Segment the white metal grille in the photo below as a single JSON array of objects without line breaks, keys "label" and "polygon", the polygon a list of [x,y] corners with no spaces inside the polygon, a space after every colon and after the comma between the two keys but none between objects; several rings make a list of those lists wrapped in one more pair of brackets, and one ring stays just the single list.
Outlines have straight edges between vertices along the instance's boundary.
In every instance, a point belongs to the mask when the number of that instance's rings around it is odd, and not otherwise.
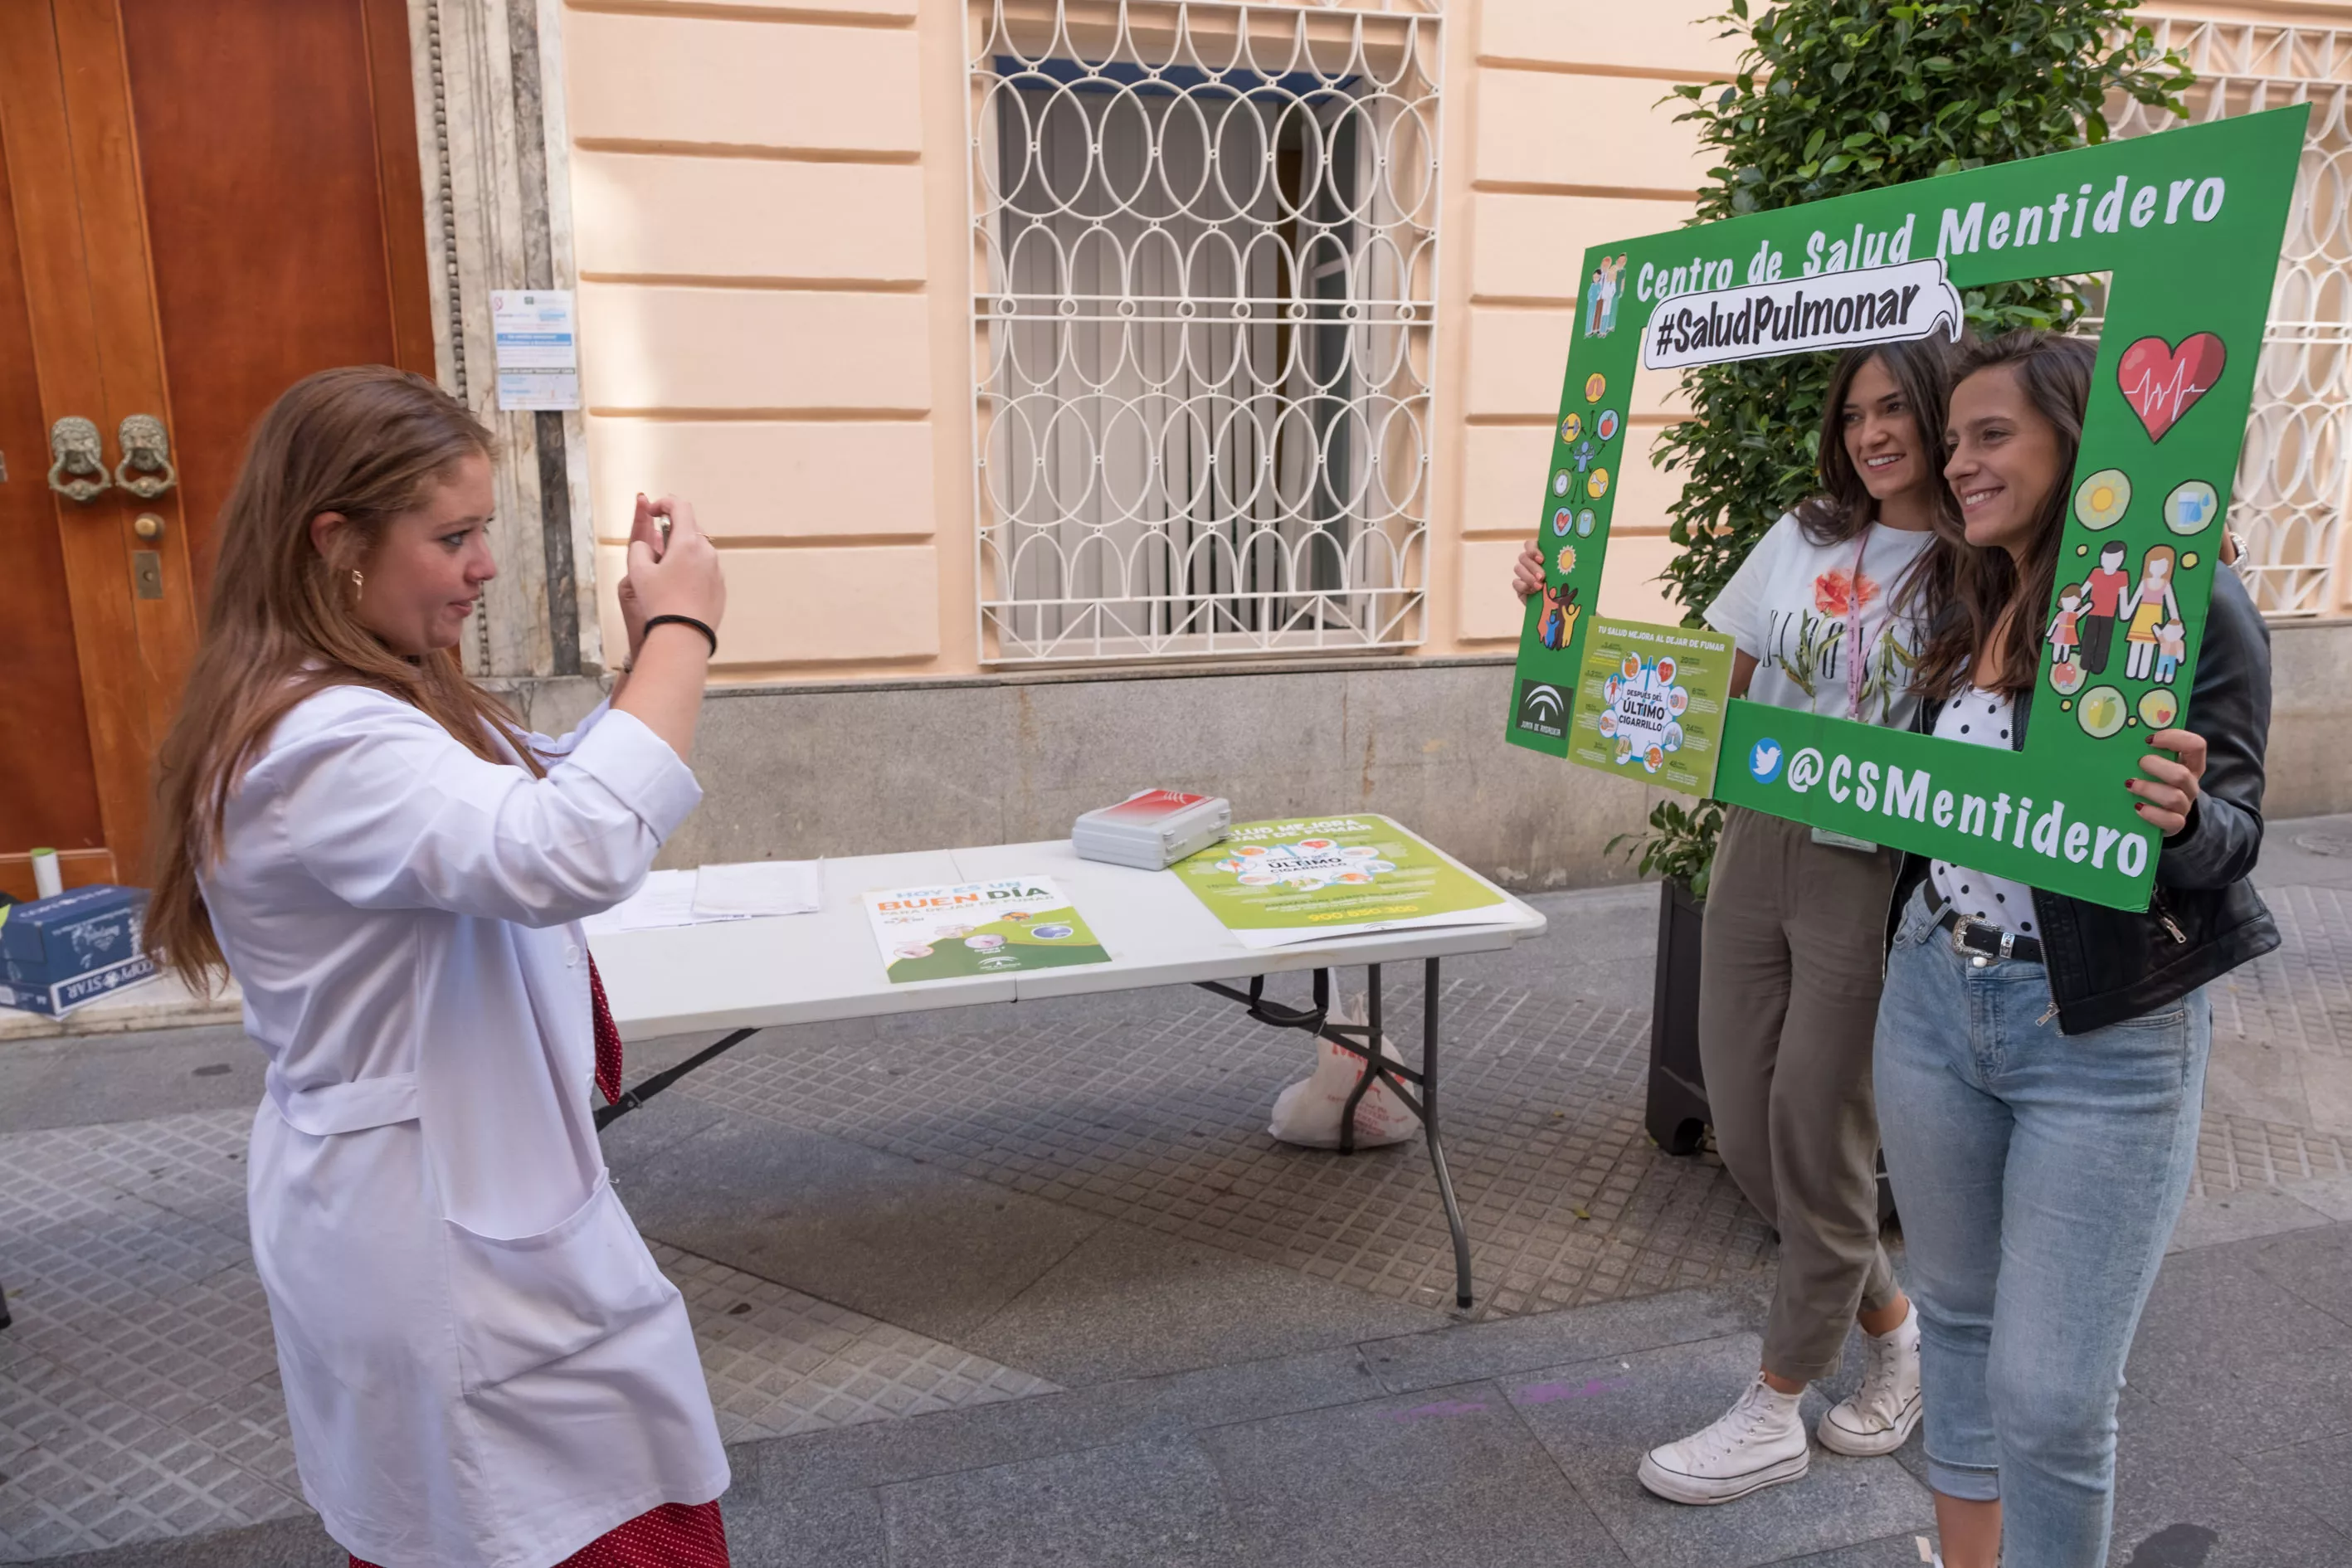
[{"label": "white metal grille", "polygon": [[[2352,32],[2238,22],[2148,19],[2162,46],[2179,51],[2200,79],[2188,97],[2191,120],[2205,121],[2308,100],[2314,108],[2258,368],[2253,413],[2235,483],[2231,521],[2250,542],[2245,576],[2260,608],[2280,616],[2335,613],[2344,603],[2336,570],[2347,542],[2344,511],[2352,496]],[[2160,131],[2179,121],[2130,103],[2110,107],[2110,120],[2122,135]]]},{"label": "white metal grille", "polygon": [[979,601],[984,660],[1003,664],[1395,648],[1421,641],[1430,488],[1442,0],[975,0],[970,10]]}]

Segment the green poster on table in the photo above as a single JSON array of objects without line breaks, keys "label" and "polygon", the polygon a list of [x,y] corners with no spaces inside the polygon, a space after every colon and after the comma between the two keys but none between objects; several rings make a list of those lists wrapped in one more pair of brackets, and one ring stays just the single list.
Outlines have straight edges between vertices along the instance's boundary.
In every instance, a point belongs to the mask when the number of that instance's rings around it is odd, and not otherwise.
[{"label": "green poster on table", "polygon": [[867,892],[863,896],[890,983],[898,984],[1108,963],[1111,958],[1070,902],[1048,877],[1024,876],[987,881]]},{"label": "green poster on table", "polygon": [[1404,828],[1381,816],[1356,815],[1236,824],[1226,840],[1176,864],[1172,870],[1244,945],[1260,948],[1412,927],[1505,923],[1516,917],[1507,898]]},{"label": "green poster on table", "polygon": [[1735,653],[1729,638],[1715,632],[1637,622],[1596,620],[1586,638],[1584,661],[1569,721],[1569,760],[1582,765],[1701,795],[1713,790],[1718,755],[1718,736]]},{"label": "green poster on table", "polygon": [[1839,833],[1937,857],[2094,902],[2137,910],[2147,907],[2160,844],[2125,789],[2153,731],[2196,725],[2190,704],[2200,638],[2310,109],[2296,105],[1594,247],[1578,267],[1578,311],[1538,514],[1548,582],[1528,602],[1506,734],[1511,743],[1568,757],[1575,743],[1548,700],[1588,669],[1597,600],[1612,511],[1626,485],[1651,481],[1628,466],[1634,377],[1727,361],[1960,334],[1969,291],[2000,280],[2106,275],[2092,391],[2068,504],[2025,744],[2009,752],[1734,700],[1722,715],[1717,797]]}]

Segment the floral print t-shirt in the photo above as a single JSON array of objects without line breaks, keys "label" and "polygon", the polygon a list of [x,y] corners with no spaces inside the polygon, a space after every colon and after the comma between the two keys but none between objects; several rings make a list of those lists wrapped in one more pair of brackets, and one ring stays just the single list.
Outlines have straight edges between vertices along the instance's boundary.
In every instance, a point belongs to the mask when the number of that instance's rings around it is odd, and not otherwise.
[{"label": "floral print t-shirt", "polygon": [[[1793,513],[1783,515],[1750,553],[1703,618],[1759,662],[1748,696],[1767,704],[1885,725],[1908,726],[1918,704],[1909,687],[1924,626],[1913,605],[1903,616],[1891,613],[1907,572],[1932,542],[1931,531],[1894,530],[1874,522],[1858,538],[1830,546],[1811,543]],[[1862,650],[1859,669],[1851,662],[1855,646]]]}]

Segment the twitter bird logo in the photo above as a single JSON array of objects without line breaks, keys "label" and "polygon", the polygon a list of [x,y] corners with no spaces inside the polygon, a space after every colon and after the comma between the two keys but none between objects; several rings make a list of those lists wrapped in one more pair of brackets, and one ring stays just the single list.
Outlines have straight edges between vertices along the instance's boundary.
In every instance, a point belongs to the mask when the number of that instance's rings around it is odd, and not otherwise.
[{"label": "twitter bird logo", "polygon": [[1776,740],[1766,739],[1759,741],[1752,749],[1748,764],[1751,776],[1760,784],[1770,784],[1780,775],[1782,759],[1782,749]]}]

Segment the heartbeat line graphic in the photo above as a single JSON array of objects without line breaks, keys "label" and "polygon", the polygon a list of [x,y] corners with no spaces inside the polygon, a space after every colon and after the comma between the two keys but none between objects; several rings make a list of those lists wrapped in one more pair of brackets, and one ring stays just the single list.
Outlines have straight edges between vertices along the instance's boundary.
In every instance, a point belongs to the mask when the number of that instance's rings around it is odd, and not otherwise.
[{"label": "heartbeat line graphic", "polygon": [[2210,385],[2195,382],[2188,366],[2177,363],[2168,367],[2168,374],[2162,378],[2144,370],[2134,385],[2125,388],[2126,398],[2147,416],[2168,425],[2177,420],[2189,404],[2194,403]]},{"label": "heartbeat line graphic", "polygon": [[2143,424],[2151,440],[2161,440],[2169,429],[2217,384],[2229,358],[2222,340],[2212,332],[2197,332],[2185,337],[2176,348],[2156,335],[2140,339],[2125,349],[2116,368],[2116,386]]}]

